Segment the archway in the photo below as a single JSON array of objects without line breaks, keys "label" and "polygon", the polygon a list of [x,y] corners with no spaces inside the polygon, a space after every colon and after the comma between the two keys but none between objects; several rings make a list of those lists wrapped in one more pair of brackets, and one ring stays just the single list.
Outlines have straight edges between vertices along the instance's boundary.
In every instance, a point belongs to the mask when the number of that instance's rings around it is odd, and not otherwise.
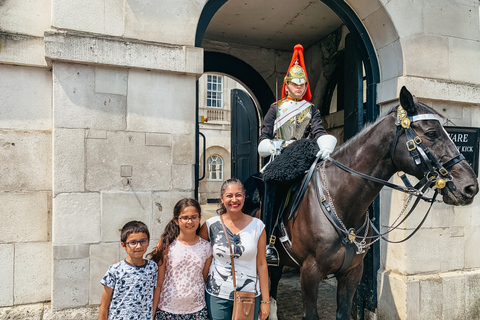
[{"label": "archway", "polygon": [[[357,115],[358,121],[352,122],[358,124],[353,133],[359,131],[365,122],[373,122],[379,114],[379,109],[376,103],[377,97],[377,85],[380,80],[379,64],[376,50],[363,23],[356,13],[347,2],[331,0],[317,0],[330,8],[341,20],[347,29],[353,40],[350,44],[361,62],[360,68],[356,67],[357,77],[362,82],[365,89],[365,102],[363,98],[364,89],[358,90],[357,94],[362,96],[359,103]],[[264,79],[252,82],[254,86],[250,86],[243,78],[249,78],[242,74],[234,75],[231,72],[238,72],[242,70],[232,70],[233,64],[237,63],[245,65],[251,69],[249,75],[258,74],[248,63],[228,54],[210,51],[205,51],[205,71],[215,67],[215,71],[230,74],[246,84],[251,89],[256,88],[260,82],[268,86]],[[376,272],[379,267],[379,246],[375,244],[370,251],[367,260],[365,271],[366,282],[360,287],[362,298],[357,302],[363,307],[372,310],[376,307]],[[208,26],[217,11],[229,1],[225,0],[210,0],[206,5],[202,13],[197,27],[196,46],[200,47]],[[379,222],[379,203],[378,198],[372,205],[373,220]],[[270,99],[270,101],[259,104],[266,109],[274,99]],[[222,63],[222,59],[232,62]],[[207,62],[215,64],[207,67]],[[309,25],[301,27],[307,29]],[[264,88],[260,94],[265,93]],[[265,91],[272,93],[270,89]],[[259,101],[260,96],[256,96]]]}]

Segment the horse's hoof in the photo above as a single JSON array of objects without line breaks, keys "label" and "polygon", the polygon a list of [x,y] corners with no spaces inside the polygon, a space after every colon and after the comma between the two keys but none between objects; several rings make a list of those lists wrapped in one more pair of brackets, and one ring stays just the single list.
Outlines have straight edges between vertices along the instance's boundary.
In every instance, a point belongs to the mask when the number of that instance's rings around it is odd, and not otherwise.
[{"label": "horse's hoof", "polygon": [[270,297],[270,313],[268,319],[269,320],[278,320],[277,313],[277,301],[272,297]]}]

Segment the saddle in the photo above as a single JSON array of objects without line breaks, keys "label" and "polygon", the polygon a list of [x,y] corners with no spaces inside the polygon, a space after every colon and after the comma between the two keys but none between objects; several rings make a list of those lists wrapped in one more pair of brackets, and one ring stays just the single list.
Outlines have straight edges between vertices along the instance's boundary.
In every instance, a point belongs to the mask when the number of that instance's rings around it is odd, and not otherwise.
[{"label": "saddle", "polygon": [[[299,194],[302,180],[305,180],[306,173],[315,161],[319,148],[315,140],[307,139],[303,139],[292,142],[288,147],[283,149],[282,153],[275,158],[275,160],[266,167],[263,173],[263,182],[266,184],[276,184],[281,193],[275,196],[281,200],[280,206],[275,210],[278,214],[277,220],[282,219],[284,212],[290,211],[289,218],[292,219],[292,213],[298,208],[292,207],[299,204],[303,194]],[[289,201],[294,198],[296,201]]]}]

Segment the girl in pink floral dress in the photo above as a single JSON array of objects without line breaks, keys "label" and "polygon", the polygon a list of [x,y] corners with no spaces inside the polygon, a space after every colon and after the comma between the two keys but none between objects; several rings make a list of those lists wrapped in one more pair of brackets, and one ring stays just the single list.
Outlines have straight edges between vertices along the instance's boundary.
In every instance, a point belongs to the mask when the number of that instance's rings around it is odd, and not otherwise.
[{"label": "girl in pink floral dress", "polygon": [[208,314],[205,302],[205,284],[212,258],[211,244],[198,236],[201,214],[201,207],[195,199],[185,198],[177,202],[174,208],[174,217],[167,225],[164,232],[159,240],[156,248],[150,255],[158,265],[158,280],[153,299],[153,308],[155,319],[208,320]]}]

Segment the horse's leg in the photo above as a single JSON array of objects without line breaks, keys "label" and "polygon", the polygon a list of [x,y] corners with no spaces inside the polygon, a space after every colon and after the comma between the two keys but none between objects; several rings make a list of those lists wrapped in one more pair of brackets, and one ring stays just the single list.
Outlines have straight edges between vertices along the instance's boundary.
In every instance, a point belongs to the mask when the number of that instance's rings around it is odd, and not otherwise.
[{"label": "horse's leg", "polygon": [[275,267],[268,267],[270,276],[270,314],[268,319],[271,320],[278,320],[277,313],[277,296],[278,284],[281,278],[282,274],[283,266],[279,265],[281,266]]},{"label": "horse's leg", "polygon": [[353,296],[361,280],[363,271],[363,262],[347,272],[337,279],[337,307],[336,320],[349,320],[351,312]]},{"label": "horse's leg", "polygon": [[319,320],[317,309],[318,287],[321,280],[323,276],[319,270],[317,262],[314,257],[311,256],[303,262],[300,272],[301,282],[301,288],[304,312],[303,317],[304,320]]}]

